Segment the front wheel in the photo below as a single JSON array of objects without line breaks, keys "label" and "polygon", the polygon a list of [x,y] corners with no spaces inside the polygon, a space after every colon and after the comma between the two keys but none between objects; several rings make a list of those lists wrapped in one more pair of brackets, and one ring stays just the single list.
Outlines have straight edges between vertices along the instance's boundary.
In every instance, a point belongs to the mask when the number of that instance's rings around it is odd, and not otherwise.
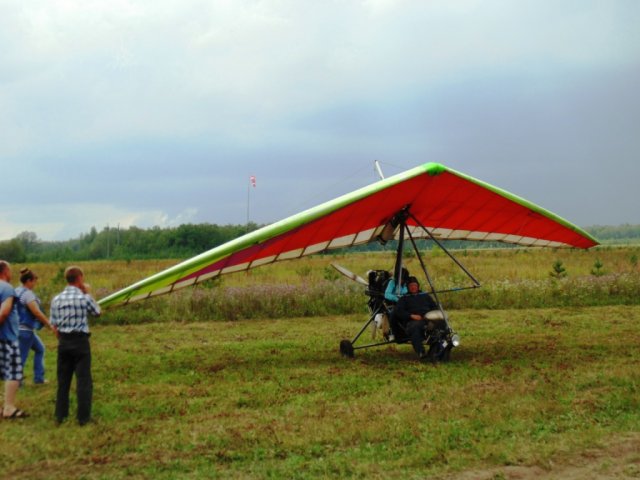
[{"label": "front wheel", "polygon": [[444,346],[440,340],[430,345],[430,347],[427,353],[427,357],[432,363],[443,362],[448,362],[450,358],[450,354],[452,346],[448,345]]},{"label": "front wheel", "polygon": [[444,350],[441,357],[441,361],[444,362],[449,362],[450,360],[450,355],[453,348],[453,345],[448,345]]},{"label": "front wheel", "polygon": [[350,358],[354,358],[354,351],[352,343],[348,340],[342,340],[340,343],[340,353],[345,357]]}]

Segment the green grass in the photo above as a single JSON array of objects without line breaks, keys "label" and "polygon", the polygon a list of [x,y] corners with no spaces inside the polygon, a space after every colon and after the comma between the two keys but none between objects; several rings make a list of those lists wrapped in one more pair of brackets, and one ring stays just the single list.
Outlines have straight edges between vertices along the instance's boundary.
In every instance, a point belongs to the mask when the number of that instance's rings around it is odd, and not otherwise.
[{"label": "green grass", "polygon": [[[228,275],[174,293],[108,311],[98,322],[105,324],[131,324],[184,321],[199,321],[268,318],[285,318],[366,314],[365,288],[344,278],[330,266],[331,261],[340,264],[364,277],[369,269],[392,269],[395,258],[395,251],[348,254],[317,255],[293,261],[275,263],[243,273]],[[441,299],[446,309],[516,309],[640,304],[640,269],[637,263],[640,247],[605,247],[589,250],[520,249],[462,250],[454,252],[458,258],[483,285],[479,289],[443,294]],[[143,261],[104,261],[80,262],[97,299],[179,262],[175,260],[147,260]],[[468,287],[472,283],[440,249],[423,252],[437,289]],[[50,298],[64,287],[64,264],[43,264],[28,265],[41,277],[36,289],[45,306],[49,306]],[[554,279],[551,275],[555,262],[561,262],[567,273],[566,277]],[[414,256],[406,260],[409,271],[416,273],[420,270],[418,259]],[[596,264],[601,265],[595,276],[592,272]],[[22,265],[13,265],[16,273]]]},{"label": "green grass", "polygon": [[[44,386],[33,386],[30,377],[19,393],[19,405],[33,415],[28,420],[0,423],[0,470],[6,478],[76,478],[99,479],[138,478],[426,478],[474,469],[533,464],[547,469],[557,457],[604,445],[621,436],[640,430],[640,337],[638,305],[505,310],[462,310],[451,312],[453,325],[464,342],[447,365],[426,365],[416,362],[408,344],[358,351],[353,361],[339,357],[338,341],[356,334],[366,315],[333,316],[271,320],[258,319],[223,322],[179,322],[118,326],[96,325],[92,331],[95,424],[79,428],[72,420],[57,428],[52,421],[56,381]],[[41,333],[48,347],[46,360],[50,380],[55,380],[55,341],[48,332]]]}]

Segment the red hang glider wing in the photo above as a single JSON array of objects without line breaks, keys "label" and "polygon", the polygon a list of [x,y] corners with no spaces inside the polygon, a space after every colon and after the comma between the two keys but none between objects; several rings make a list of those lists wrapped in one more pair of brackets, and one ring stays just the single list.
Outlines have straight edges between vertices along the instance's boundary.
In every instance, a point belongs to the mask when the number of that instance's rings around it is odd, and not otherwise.
[{"label": "red hang glider wing", "polygon": [[414,238],[426,237],[425,227],[437,239],[497,241],[527,246],[571,247],[588,248],[597,245],[597,241],[578,227],[532,203],[498,188],[436,163],[428,163],[368,186],[271,225],[267,226],[220,246],[134,284],[101,300],[103,306],[127,303],[182,288],[222,274],[245,270],[277,261],[292,259],[328,250],[367,243],[376,239],[400,210],[406,209],[409,215],[407,223]]}]

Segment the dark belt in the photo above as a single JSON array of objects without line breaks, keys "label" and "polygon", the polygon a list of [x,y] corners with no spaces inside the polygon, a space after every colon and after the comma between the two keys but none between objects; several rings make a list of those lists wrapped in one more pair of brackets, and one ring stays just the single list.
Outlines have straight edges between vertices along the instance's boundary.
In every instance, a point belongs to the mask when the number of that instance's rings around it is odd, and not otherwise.
[{"label": "dark belt", "polygon": [[61,338],[70,338],[68,339],[75,338],[79,338],[90,337],[91,333],[79,332],[59,332],[60,339]]}]

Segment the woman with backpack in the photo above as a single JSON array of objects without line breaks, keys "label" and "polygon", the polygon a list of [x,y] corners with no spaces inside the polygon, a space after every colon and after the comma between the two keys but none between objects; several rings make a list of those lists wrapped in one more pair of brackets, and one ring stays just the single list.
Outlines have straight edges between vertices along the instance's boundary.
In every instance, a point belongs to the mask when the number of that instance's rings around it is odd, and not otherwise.
[{"label": "woman with backpack", "polygon": [[19,318],[19,340],[20,352],[23,368],[23,372],[30,350],[34,350],[34,384],[42,384],[46,383],[45,377],[44,358],[45,348],[43,343],[37,334],[38,330],[45,326],[52,330],[56,334],[55,330],[44,313],[42,312],[40,300],[33,291],[38,278],[29,268],[24,268],[20,270],[20,279],[21,285],[15,289]]}]

